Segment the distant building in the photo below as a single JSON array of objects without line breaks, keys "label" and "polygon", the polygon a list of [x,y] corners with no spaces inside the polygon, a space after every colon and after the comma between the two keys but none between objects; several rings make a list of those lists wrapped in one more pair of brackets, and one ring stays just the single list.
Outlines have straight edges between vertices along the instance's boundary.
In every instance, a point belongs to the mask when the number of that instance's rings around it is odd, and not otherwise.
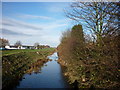
[{"label": "distant building", "polygon": [[25,45],[21,46],[15,46],[9,45],[11,46],[5,46],[5,49],[35,49],[34,46],[29,46]]},{"label": "distant building", "polygon": [[50,48],[50,46],[46,45],[47,46],[43,45],[39,46],[41,47],[30,46],[26,45],[18,46],[10,45],[6,45],[5,48],[0,48],[0,49],[4,50],[5,49],[37,49]]},{"label": "distant building", "polygon": [[50,48],[50,46],[48,45],[46,45],[45,48]]},{"label": "distant building", "polygon": [[35,49],[35,47],[33,46],[23,45],[22,47],[26,49]]},{"label": "distant building", "polygon": [[27,49],[22,46],[7,46],[9,45],[5,46],[5,49]]}]

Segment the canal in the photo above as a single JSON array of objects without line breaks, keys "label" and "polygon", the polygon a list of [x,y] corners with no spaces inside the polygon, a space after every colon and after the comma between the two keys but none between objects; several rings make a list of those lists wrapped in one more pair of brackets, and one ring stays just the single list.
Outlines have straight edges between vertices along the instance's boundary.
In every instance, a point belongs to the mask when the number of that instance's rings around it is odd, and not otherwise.
[{"label": "canal", "polygon": [[32,72],[31,74],[25,73],[27,74],[24,74],[21,80],[20,80],[18,85],[13,89],[24,88],[69,88],[69,84],[68,83],[65,79],[62,73],[61,67],[59,63],[57,63],[58,57],[56,52],[50,56],[48,56],[48,59],[52,59],[46,63],[41,67],[40,67],[38,72],[40,73],[37,73],[33,71]]}]

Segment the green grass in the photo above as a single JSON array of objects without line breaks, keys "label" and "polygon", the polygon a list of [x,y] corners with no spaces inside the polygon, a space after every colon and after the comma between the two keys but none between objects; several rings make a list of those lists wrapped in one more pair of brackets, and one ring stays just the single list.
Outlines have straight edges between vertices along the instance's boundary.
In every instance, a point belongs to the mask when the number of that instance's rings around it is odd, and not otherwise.
[{"label": "green grass", "polygon": [[47,61],[47,56],[51,55],[55,50],[55,48],[45,48],[47,49],[43,49],[29,50],[31,49],[25,50],[27,49],[23,50],[3,50],[2,53],[3,53],[2,56],[2,82],[3,86],[1,87],[6,88],[8,88],[12,86],[14,86],[15,82],[16,84],[25,72],[26,71],[28,70],[31,65],[39,60],[42,63],[46,61]]},{"label": "green grass", "polygon": [[47,48],[43,49],[25,49],[13,50],[3,50],[2,52],[2,56],[5,56],[19,53],[30,52],[41,52],[54,50],[54,48]]}]

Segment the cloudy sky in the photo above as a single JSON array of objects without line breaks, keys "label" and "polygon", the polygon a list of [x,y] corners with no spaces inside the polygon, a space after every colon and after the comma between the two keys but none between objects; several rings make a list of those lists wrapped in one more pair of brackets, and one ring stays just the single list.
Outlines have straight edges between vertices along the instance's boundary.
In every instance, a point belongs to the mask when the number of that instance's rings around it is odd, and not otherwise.
[{"label": "cloudy sky", "polygon": [[0,22],[2,25],[2,27],[0,27],[0,30],[2,30],[2,37],[9,40],[10,42],[10,44],[14,44],[15,42],[19,40],[21,41],[23,45],[34,45],[35,42],[39,42],[41,44],[47,44],[54,47],[58,45],[60,43],[60,39],[61,33],[67,29],[72,27],[72,24],[70,19],[66,18],[64,11],[64,9],[66,9],[68,8],[70,3],[66,2],[15,2],[3,2],[2,5],[2,22]]}]

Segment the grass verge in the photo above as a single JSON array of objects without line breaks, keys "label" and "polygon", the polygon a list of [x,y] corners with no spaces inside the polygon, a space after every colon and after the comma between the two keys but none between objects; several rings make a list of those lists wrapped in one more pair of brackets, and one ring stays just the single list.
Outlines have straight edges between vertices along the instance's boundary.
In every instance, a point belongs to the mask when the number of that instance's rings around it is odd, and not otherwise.
[{"label": "grass verge", "polygon": [[17,85],[19,80],[23,75],[25,72],[26,71],[30,68],[32,64],[38,61],[38,60],[42,62],[46,62],[46,58],[47,56],[52,54],[53,53],[55,49],[53,48],[45,48],[47,49],[31,50],[6,50],[1,53],[3,53],[2,56],[2,88],[5,89],[7,88],[5,87],[10,88],[12,88]]}]

